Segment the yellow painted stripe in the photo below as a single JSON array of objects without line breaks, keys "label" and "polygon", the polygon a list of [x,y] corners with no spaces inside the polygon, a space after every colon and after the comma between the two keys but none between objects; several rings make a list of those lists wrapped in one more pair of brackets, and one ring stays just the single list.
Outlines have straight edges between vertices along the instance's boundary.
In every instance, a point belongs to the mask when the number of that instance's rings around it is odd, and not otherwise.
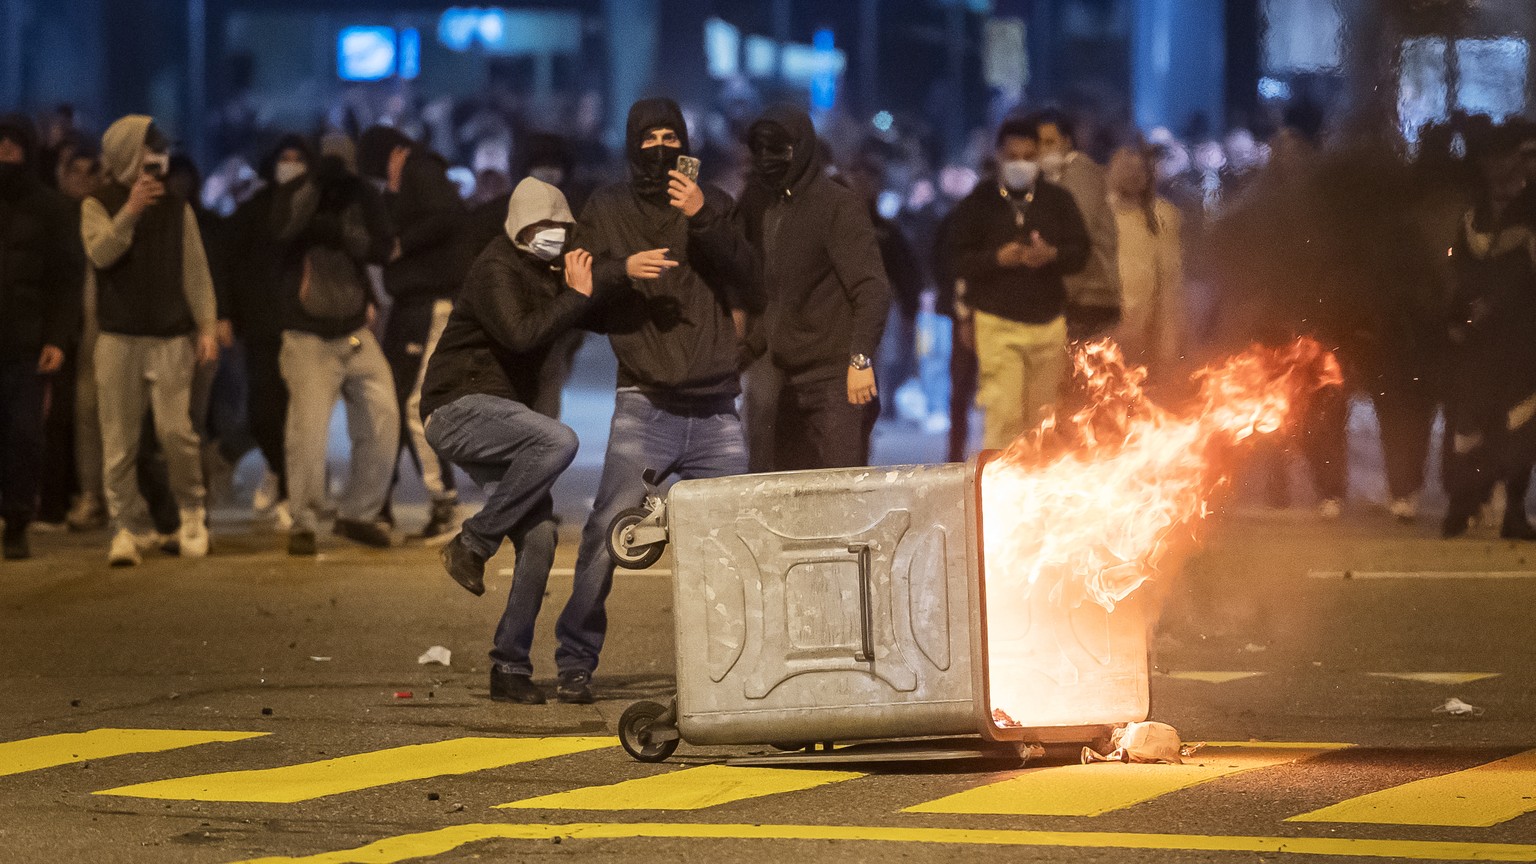
[{"label": "yellow painted stripe", "polygon": [[1373,672],[1369,675],[1375,677],[1390,678],[1415,682],[1446,685],[1458,685],[1498,677],[1503,673],[1477,672],[1435,672],[1415,673]]},{"label": "yellow painted stripe", "polygon": [[1105,763],[1051,767],[1024,771],[1021,775],[907,808],[904,812],[923,813],[1091,817],[1136,805],[1168,794],[1241,772],[1294,762],[1338,747],[1267,747],[1255,745],[1238,747],[1206,747],[1181,765]]},{"label": "yellow painted stripe", "polygon": [[1408,860],[1536,862],[1536,845],[1460,842],[1327,838],[1035,831],[1000,829],[903,828],[848,826],[647,823],[643,824],[469,824],[386,838],[356,849],[298,857],[273,857],[250,860],[240,864],[389,864],[449,853],[467,844],[494,839],[546,841],[556,838],[596,840],[633,839],[806,840],[995,846],[1265,853],[1392,858]]},{"label": "yellow painted stripe", "polygon": [[131,754],[161,752],[210,743],[238,741],[262,736],[269,733],[255,732],[105,728],[76,733],[57,734],[0,743],[0,777],[67,764]]},{"label": "yellow painted stripe", "polygon": [[588,737],[506,738],[471,737],[395,748],[276,768],[225,772],[139,784],[101,791],[93,794],[172,800],[292,803],[374,787],[446,775],[467,773],[614,746],[616,739]]},{"label": "yellow painted stripe", "polygon": [[1192,671],[1190,672],[1175,672],[1167,673],[1165,677],[1181,680],[1188,680],[1209,683],[1219,684],[1261,676],[1263,672],[1241,671],[1208,671],[1204,672]]},{"label": "yellow painted stripe", "polygon": [[855,772],[708,765],[604,786],[587,787],[498,805],[502,808],[618,811],[641,810],[696,810],[733,802],[784,793],[801,791],[865,776]]},{"label": "yellow painted stripe", "polygon": [[1349,800],[1289,819],[1294,822],[1328,822],[1471,827],[1490,827],[1536,810],[1536,749],[1466,770],[1412,782]]}]

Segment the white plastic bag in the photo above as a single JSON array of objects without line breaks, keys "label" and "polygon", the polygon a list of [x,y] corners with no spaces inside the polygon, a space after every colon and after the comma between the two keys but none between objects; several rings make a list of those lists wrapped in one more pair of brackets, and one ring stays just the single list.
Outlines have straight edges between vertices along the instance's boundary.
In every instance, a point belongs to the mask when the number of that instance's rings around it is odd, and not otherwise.
[{"label": "white plastic bag", "polygon": [[1111,743],[1114,748],[1109,754],[1100,754],[1085,746],[1082,752],[1082,763],[1108,762],[1182,764],[1182,756],[1190,755],[1194,749],[1185,749],[1176,729],[1168,724],[1152,721],[1130,723],[1114,731],[1111,736]]}]

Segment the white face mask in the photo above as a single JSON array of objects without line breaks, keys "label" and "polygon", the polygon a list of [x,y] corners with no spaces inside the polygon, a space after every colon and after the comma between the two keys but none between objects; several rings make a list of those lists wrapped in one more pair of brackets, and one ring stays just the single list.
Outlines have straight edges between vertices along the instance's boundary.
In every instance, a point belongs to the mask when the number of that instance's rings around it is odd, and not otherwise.
[{"label": "white face mask", "polygon": [[306,164],[298,161],[284,161],[277,163],[274,169],[274,178],[279,185],[286,184],[304,175],[307,170]]},{"label": "white face mask", "polygon": [[143,171],[161,178],[165,177],[169,170],[170,158],[168,153],[154,153],[150,152],[145,154],[142,161]]},{"label": "white face mask", "polygon": [[1040,165],[1033,161],[1020,159],[1002,162],[999,167],[1000,178],[1006,188],[1017,191],[1032,188],[1040,173]]},{"label": "white face mask", "polygon": [[566,228],[548,228],[536,233],[532,241],[529,245],[529,250],[537,257],[545,261],[551,261],[563,251],[566,243]]},{"label": "white face mask", "polygon": [[1054,180],[1060,177],[1066,163],[1066,155],[1058,152],[1051,152],[1043,155],[1040,161],[1041,169],[1048,179]]}]

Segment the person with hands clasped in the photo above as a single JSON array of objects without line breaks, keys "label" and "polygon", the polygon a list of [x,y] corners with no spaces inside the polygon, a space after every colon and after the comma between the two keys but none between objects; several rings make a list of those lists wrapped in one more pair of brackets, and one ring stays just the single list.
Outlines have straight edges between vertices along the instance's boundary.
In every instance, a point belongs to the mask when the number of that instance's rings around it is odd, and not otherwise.
[{"label": "person with hands clasped", "polygon": [[540,404],[541,368],[560,340],[589,312],[593,293],[592,255],[569,247],[568,236],[574,220],[560,190],[532,177],[523,180],[510,198],[504,233],[490,243],[472,266],[425,374],[421,407],[426,439],[440,457],[459,466],[488,492],[485,505],[441,551],[447,573],[472,594],[482,595],[485,564],[509,538],[516,553],[512,586],[491,650],[490,692],[493,700],[543,704],[546,695],[532,682],[531,642],[558,540],[551,489],[578,451],[577,436],[557,418],[538,413],[532,406]]},{"label": "person with hands clasped", "polygon": [[646,493],[642,473],[653,468],[661,477],[700,478],[746,473],[746,446],[736,404],[739,387],[739,341],[732,313],[758,309],[758,277],[747,241],[727,217],[733,205],[729,196],[715,187],[698,185],[679,161],[688,154],[687,128],[679,107],[669,99],[645,99],[632,105],[625,130],[630,180],[598,190],[582,210],[575,245],[592,253],[595,289],[591,327],[607,334],[618,361],[618,391],[602,476],[593,511],[583,529],[572,596],[557,625],[558,699],[580,703],[593,701],[590,683],[608,629],[605,608],[615,566],[605,544],[610,523],[623,510],[641,504]]},{"label": "person with hands clasped", "polygon": [[955,207],[944,235],[950,247],[945,254],[956,276],[966,282],[966,308],[957,310],[956,341],[975,346],[979,367],[978,403],[985,413],[984,448],[1005,448],[1056,404],[1068,370],[1066,309],[1067,295],[1063,277],[1083,269],[1091,248],[1086,226],[1070,193],[1042,178],[1039,163],[1039,131],[1031,121],[1009,119],[997,132],[998,173],[994,183],[983,182]]}]

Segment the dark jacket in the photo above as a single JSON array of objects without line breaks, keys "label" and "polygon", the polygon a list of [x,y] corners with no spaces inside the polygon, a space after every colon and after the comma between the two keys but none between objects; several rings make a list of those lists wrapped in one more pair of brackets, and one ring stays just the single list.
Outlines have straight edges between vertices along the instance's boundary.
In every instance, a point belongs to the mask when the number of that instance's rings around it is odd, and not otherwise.
[{"label": "dark jacket", "polygon": [[[5,171],[9,175],[0,179],[0,359],[35,363],[42,346],[50,345],[69,351],[73,349],[78,331],[84,262],[77,224],[68,199],[43,185],[30,163]],[[29,163],[35,159],[35,145],[23,120],[0,118],[8,127],[8,137],[24,137],[22,144]]]},{"label": "dark jacket", "polygon": [[539,372],[555,339],[572,328],[591,305],[588,298],[566,286],[558,262],[544,262],[516,248],[505,233],[491,242],[473,264],[425,374],[420,408],[423,421],[439,408],[465,396],[479,394],[495,396],[534,406],[538,398]]},{"label": "dark jacket", "polygon": [[846,375],[850,354],[874,355],[881,340],[892,296],[866,202],[851,190],[825,177],[816,157],[817,142],[811,121],[802,109],[786,106],[770,109],[759,122],[777,123],[793,139],[794,161],[784,190],[770,190],[753,181],[733,217],[754,246],[760,265],[767,304],[765,314],[754,331],[754,350],[770,352],[775,365],[788,373],[791,383],[818,381]]},{"label": "dark jacket", "polygon": [[[387,254],[387,223],[377,198],[364,182],[348,172],[337,157],[327,157],[306,175],[276,189],[271,215],[272,229],[281,266],[280,289],[283,329],[310,333],[329,340],[348,335],[366,324],[368,307],[376,303],[366,265],[381,262]],[[307,273],[312,292],[322,278],[347,287],[359,300],[354,310],[344,315],[314,315],[302,294]],[[322,267],[322,261],[341,262],[337,268]]]},{"label": "dark jacket", "polygon": [[387,264],[384,270],[384,289],[399,303],[430,303],[439,299],[452,298],[463,281],[470,261],[478,250],[468,250],[462,232],[465,211],[456,186],[446,176],[448,164],[441,156],[416,147],[401,132],[377,126],[365,132],[358,145],[359,171],[365,176],[385,178],[389,152],[396,146],[410,147],[412,152],[405,162],[399,192],[386,192],[383,197],[394,236],[399,242],[401,257]]},{"label": "dark jacket", "polygon": [[[1041,179],[1030,196],[1005,195],[997,184],[984,182],[956,206],[943,231],[951,247],[944,259],[955,277],[966,280],[966,302],[974,309],[1017,322],[1046,324],[1065,313],[1066,293],[1063,277],[1080,271],[1087,262],[1091,246],[1086,226],[1069,192]],[[1033,232],[1039,232],[1045,242],[1058,248],[1058,260],[1042,268],[1000,267],[996,253],[1014,239],[1027,244]]]},{"label": "dark jacket", "polygon": [[[657,397],[703,398],[734,395],[739,392],[739,343],[731,310],[753,311],[761,304],[752,253],[740,231],[727,218],[733,203],[725,192],[706,185],[704,209],[690,219],[675,208],[643,197],[632,182],[604,187],[592,196],[580,217],[574,245],[593,253],[597,304],[591,327],[608,335],[619,364],[618,387],[637,387]],[[684,131],[682,113],[668,100],[642,100],[631,109],[628,128],[632,162],[644,133],[661,125]],[[681,263],[654,280],[631,280],[626,273],[626,259],[635,253],[660,248],[669,249],[668,257]]]},{"label": "dark jacket", "polygon": [[240,339],[251,341],[279,339],[283,326],[283,304],[279,288],[282,275],[281,258],[272,251],[277,248],[272,215],[278,193],[273,171],[277,155],[288,148],[303,151],[313,163],[313,152],[301,136],[288,136],[280,141],[274,153],[263,162],[262,171],[266,184],[238,207],[225,223],[217,261],[216,284],[221,285],[225,303],[225,312]]}]

